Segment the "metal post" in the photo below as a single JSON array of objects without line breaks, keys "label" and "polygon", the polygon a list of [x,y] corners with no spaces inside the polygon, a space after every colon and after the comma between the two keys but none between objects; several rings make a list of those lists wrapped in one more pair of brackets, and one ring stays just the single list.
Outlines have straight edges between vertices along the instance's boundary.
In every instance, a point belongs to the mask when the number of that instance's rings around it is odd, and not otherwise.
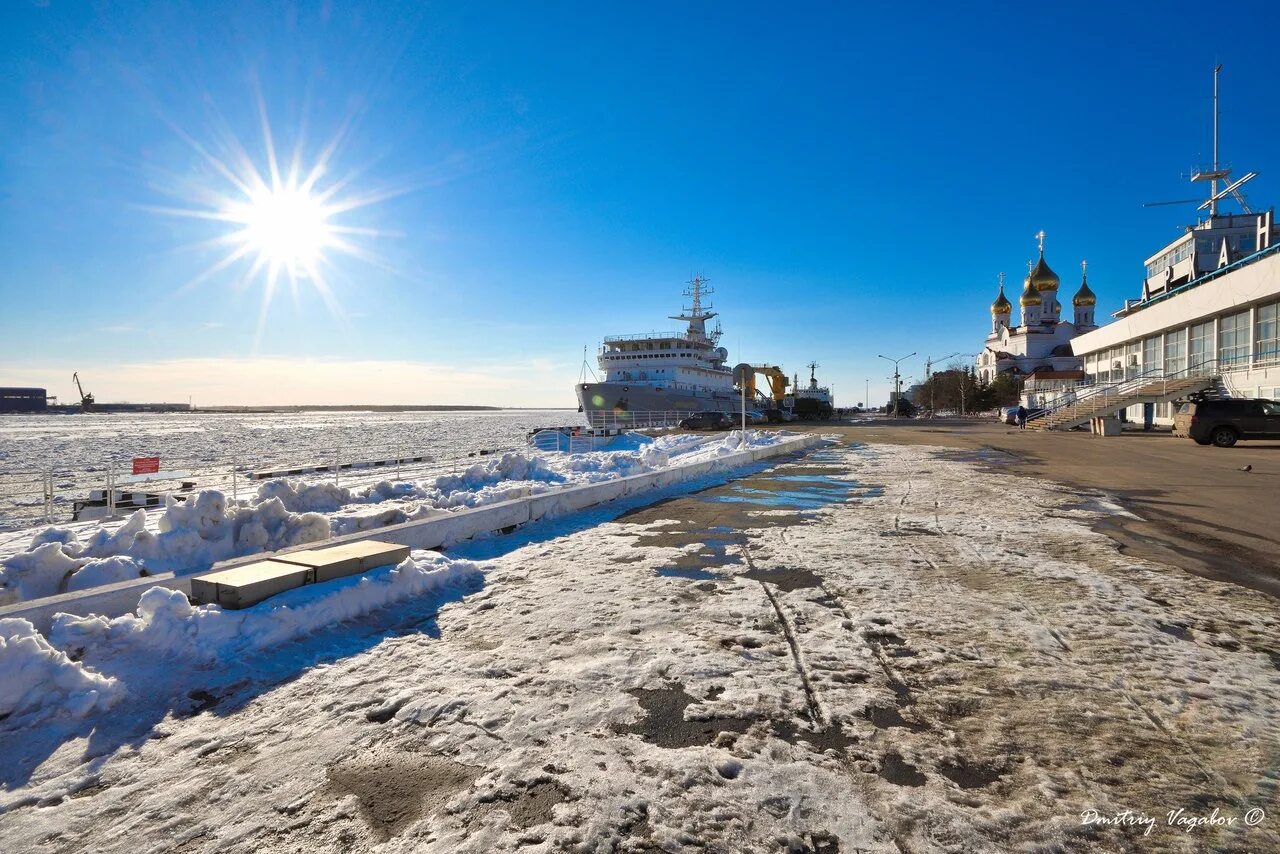
[{"label": "metal post", "polygon": [[233,460],[232,478],[233,498],[233,504],[238,505],[238,470],[239,466],[235,460]]},{"label": "metal post", "polygon": [[116,515],[115,510],[115,493],[113,467],[112,463],[108,461],[106,476],[107,503],[108,517],[112,518]]},{"label": "metal post", "polygon": [[742,434],[740,447],[744,447],[746,443],[746,419],[745,396],[745,383],[740,383],[741,405],[741,412]]},{"label": "metal post", "polygon": [[54,477],[52,469],[45,475],[44,504],[45,502],[45,519],[46,523],[52,523],[54,490]]},{"label": "metal post", "polygon": [[333,460],[334,474],[334,480],[335,486],[339,485],[340,448],[335,448]]}]

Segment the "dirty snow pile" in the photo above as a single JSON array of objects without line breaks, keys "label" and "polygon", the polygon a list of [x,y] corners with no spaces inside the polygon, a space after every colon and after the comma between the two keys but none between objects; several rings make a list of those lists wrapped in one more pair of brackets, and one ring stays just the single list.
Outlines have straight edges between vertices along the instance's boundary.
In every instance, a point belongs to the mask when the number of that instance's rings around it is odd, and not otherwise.
[{"label": "dirty snow pile", "polygon": [[[158,518],[138,509],[121,527],[99,527],[89,532],[56,527],[37,532],[26,551],[0,560],[0,604],[30,600],[170,571],[181,574],[205,571],[217,561],[324,540],[331,537],[423,519],[440,513],[543,493],[562,487],[593,483],[657,471],[668,467],[716,460],[744,449],[741,431],[719,435],[675,434],[655,438],[633,433],[616,437],[602,450],[572,454],[511,452],[478,461],[464,471],[413,481],[384,481],[361,487],[343,487],[333,483],[282,478],[264,482],[254,497],[236,504],[218,490],[204,490],[181,502],[170,497]],[[745,447],[756,448],[777,444],[793,433],[748,431]]]},{"label": "dirty snow pile", "polygon": [[383,567],[364,574],[290,591],[252,608],[229,612],[215,605],[192,606],[182,592],[154,586],[141,595],[135,614],[114,618],[57,614],[47,640],[25,619],[0,619],[0,720],[6,728],[62,713],[75,718],[111,707],[127,693],[140,697],[162,698],[186,692],[193,665],[204,668],[245,664],[254,654],[390,605],[453,587],[473,590],[483,578],[477,563],[419,551],[395,567]]}]

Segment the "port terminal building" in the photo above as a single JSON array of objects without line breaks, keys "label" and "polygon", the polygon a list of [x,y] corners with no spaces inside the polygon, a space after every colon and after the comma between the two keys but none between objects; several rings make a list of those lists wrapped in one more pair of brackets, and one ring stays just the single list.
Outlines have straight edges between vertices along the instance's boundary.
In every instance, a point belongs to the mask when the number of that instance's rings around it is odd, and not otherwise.
[{"label": "port terminal building", "polygon": [[1084,385],[1113,389],[1116,402],[1124,403],[1126,394],[1136,402],[1117,410],[1127,420],[1171,425],[1180,398],[1155,402],[1156,382],[1172,389],[1171,383],[1201,386],[1197,391],[1247,398],[1280,399],[1280,233],[1272,211],[1210,216],[1148,259],[1140,298],[1127,301],[1111,323],[1075,337],[1071,342],[1074,355],[1082,360]]}]

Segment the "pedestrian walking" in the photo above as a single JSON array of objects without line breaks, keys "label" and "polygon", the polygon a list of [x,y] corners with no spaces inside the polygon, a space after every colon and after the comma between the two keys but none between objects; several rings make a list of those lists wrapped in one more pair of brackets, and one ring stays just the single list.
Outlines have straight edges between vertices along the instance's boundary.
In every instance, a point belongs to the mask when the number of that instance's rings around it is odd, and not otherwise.
[{"label": "pedestrian walking", "polygon": [[1019,428],[1025,430],[1026,426],[1028,411],[1024,406],[1020,404],[1016,411],[1016,418]]}]

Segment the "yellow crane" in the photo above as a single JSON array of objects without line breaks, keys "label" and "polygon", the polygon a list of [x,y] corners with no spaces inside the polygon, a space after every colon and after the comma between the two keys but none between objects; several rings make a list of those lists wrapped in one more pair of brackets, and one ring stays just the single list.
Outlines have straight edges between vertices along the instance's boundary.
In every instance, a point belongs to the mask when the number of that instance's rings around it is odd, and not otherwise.
[{"label": "yellow crane", "polygon": [[775,407],[780,407],[790,382],[784,372],[777,365],[757,364],[750,365],[754,371],[747,383],[746,392],[749,400],[754,400],[757,392],[755,379],[755,375],[762,375],[767,379]]}]

